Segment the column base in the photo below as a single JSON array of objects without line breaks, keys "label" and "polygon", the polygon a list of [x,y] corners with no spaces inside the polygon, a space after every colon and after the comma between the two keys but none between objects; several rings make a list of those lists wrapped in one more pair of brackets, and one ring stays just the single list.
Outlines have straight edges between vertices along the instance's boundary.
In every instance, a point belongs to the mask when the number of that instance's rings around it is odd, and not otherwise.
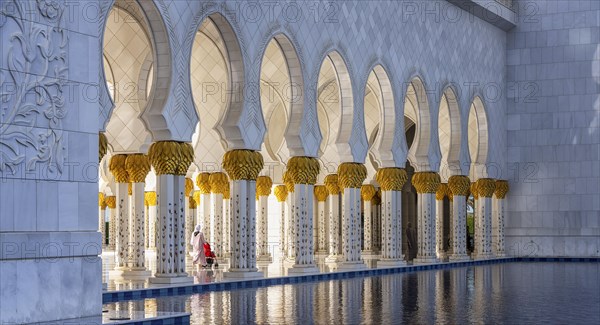
[{"label": "column base", "polygon": [[113,270],[109,271],[109,277],[114,279],[135,280],[143,280],[147,279],[151,277],[151,271],[144,268],[139,268],[135,269],[131,268],[120,268]]},{"label": "column base", "polygon": [[230,269],[229,271],[225,272],[223,272],[223,276],[224,278],[233,279],[253,279],[262,278],[263,276],[263,272],[261,272],[256,269],[249,269],[245,270],[239,269]]},{"label": "column base", "polygon": [[268,255],[262,255],[257,257],[257,264],[258,262],[269,263],[273,261],[273,260],[272,256],[270,254]]},{"label": "column base", "polygon": [[438,252],[437,257],[440,261],[446,260],[444,259],[447,259],[448,256],[447,255],[445,252],[441,252],[443,253],[439,253]]},{"label": "column base", "polygon": [[405,263],[407,262],[402,259],[382,259],[377,261],[377,263],[376,267],[379,268],[391,268],[402,267],[408,265]]},{"label": "column base", "polygon": [[441,261],[435,257],[416,257],[418,258],[413,259],[413,264],[429,264],[438,263]]},{"label": "column base", "polygon": [[342,262],[338,263],[338,270],[344,271],[345,270],[360,270],[365,269],[367,268],[365,263],[362,261],[358,262]]},{"label": "column base", "polygon": [[328,255],[325,259],[325,263],[337,263],[341,261],[341,256],[337,255]]},{"label": "column base", "polygon": [[287,269],[288,274],[311,274],[318,273],[319,269],[314,264],[308,265],[300,265],[297,264],[293,265]]},{"label": "column base", "polygon": [[453,254],[449,256],[449,261],[454,261],[452,262],[459,261],[468,261],[472,259],[467,255],[465,254]]},{"label": "column base", "polygon": [[187,276],[177,276],[174,274],[170,276],[168,275],[155,275],[155,276],[148,279],[150,283],[157,284],[171,284],[192,283],[193,281],[193,277]]},{"label": "column base", "polygon": [[473,255],[473,259],[476,260],[484,260],[493,259],[494,257],[494,255],[492,254],[480,254],[478,255]]}]

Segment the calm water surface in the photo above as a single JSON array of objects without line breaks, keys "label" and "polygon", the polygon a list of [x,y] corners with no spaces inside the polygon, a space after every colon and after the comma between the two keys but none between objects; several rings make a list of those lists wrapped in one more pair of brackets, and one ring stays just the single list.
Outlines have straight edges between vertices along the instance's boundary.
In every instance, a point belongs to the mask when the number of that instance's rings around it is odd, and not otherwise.
[{"label": "calm water surface", "polygon": [[218,292],[107,304],[104,308],[155,311],[186,311],[192,313],[191,324],[434,324],[494,323],[513,324],[551,323],[556,324],[600,324],[600,263],[509,263],[501,264],[350,279]]}]

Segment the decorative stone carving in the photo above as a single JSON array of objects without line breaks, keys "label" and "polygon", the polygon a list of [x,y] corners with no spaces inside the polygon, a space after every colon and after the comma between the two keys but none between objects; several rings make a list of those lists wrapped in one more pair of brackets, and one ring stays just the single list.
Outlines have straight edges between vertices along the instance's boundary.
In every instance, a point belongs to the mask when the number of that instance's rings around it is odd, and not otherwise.
[{"label": "decorative stone carving", "polygon": [[[62,122],[67,114],[64,95],[64,86],[68,79],[68,34],[63,28],[63,19],[64,5],[56,1],[39,0],[37,8],[42,16],[48,18],[50,25],[46,26],[36,23],[29,18],[31,8],[28,7],[29,2],[12,0],[10,4],[3,4],[2,7],[11,6],[14,10],[14,15],[2,15],[3,19],[13,19],[18,29],[10,34],[10,38],[5,40],[7,56],[7,78],[0,79],[0,101],[5,109],[2,113],[2,124],[0,124],[0,172],[10,171],[14,175],[18,166],[24,163],[27,171],[33,171],[39,163],[44,163],[50,172],[56,172],[62,175],[66,146],[63,140]],[[26,156],[31,158],[25,162]]]},{"label": "decorative stone carving", "polygon": [[382,191],[401,191],[408,178],[407,174],[405,170],[401,168],[380,168],[377,172],[376,179],[380,186]]}]

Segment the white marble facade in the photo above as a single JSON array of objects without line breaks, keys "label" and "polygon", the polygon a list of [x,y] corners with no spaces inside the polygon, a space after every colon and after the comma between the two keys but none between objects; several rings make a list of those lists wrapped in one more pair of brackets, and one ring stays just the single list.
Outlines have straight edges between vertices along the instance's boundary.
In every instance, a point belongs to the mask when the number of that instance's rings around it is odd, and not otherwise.
[{"label": "white marble facade", "polygon": [[[502,204],[506,255],[598,256],[599,217],[598,106],[598,33],[600,8],[597,1],[532,1],[539,9],[532,18],[523,10],[503,11],[496,21],[486,21],[454,6],[454,1],[435,0],[415,7],[415,1],[344,1],[247,3],[242,1],[106,0],[4,0],[0,4],[0,207],[0,323],[40,322],[101,314],[101,242],[97,212],[99,180],[107,196],[118,194],[106,169],[108,155],[146,153],[150,144],[157,141],[193,142],[196,156],[188,174],[221,169],[222,152],[234,149],[262,150],[266,163],[284,165],[290,156],[329,157],[327,163],[354,162],[366,164],[369,171],[384,167],[404,167],[409,163],[417,171],[436,171],[444,182],[450,175],[467,175],[474,181],[480,178],[508,179],[513,189]],[[235,231],[224,238],[223,251],[231,254],[233,269],[256,270],[254,186],[251,181],[240,181],[233,186],[231,200],[225,200],[224,233],[238,229],[250,260],[241,260],[242,251],[230,251],[230,239],[236,239]],[[199,72],[191,67],[193,48],[200,29],[202,37],[213,38],[214,49],[228,59],[228,63],[210,62],[215,67],[226,66],[210,77],[228,83],[225,100],[211,103],[216,112],[209,118],[192,85]],[[288,91],[299,100],[282,101],[283,116],[274,103],[268,110],[254,99],[262,98],[261,88],[244,86],[281,79],[299,87]],[[157,206],[157,229],[168,227],[174,239],[158,233],[156,246],[176,245],[184,253],[183,217]],[[328,237],[329,253],[335,260],[354,262],[360,258],[359,234],[350,247],[335,236]],[[358,225],[359,200],[341,201],[334,194],[326,204],[354,211],[355,217],[339,223],[329,220],[331,229]],[[183,253],[159,265],[159,273],[176,273],[185,278]],[[326,72],[335,74],[335,105],[324,102],[322,95],[329,84],[319,79]],[[261,62],[272,39],[277,41],[267,59],[289,67],[260,72]],[[98,165],[98,132],[108,137],[109,153]],[[183,189],[183,176],[160,175],[158,183]],[[428,231],[427,250],[418,257],[435,259],[435,232]],[[488,234],[494,226],[491,200],[484,204]],[[161,202],[184,206],[171,192],[163,193]],[[405,132],[412,124],[417,126],[413,143],[408,146]],[[429,195],[423,209],[434,212],[435,200]],[[372,71],[379,82],[380,90],[368,86]],[[325,165],[321,171],[320,180],[337,167]],[[155,180],[144,189],[162,191]],[[274,172],[273,181],[281,185],[281,175]],[[215,161],[202,161],[208,150]],[[523,1],[515,1],[516,9],[523,9]],[[232,208],[245,207],[245,216]],[[374,114],[370,102],[380,103]],[[433,15],[427,6],[439,6]],[[375,97],[367,102],[364,93]],[[122,42],[128,34],[132,42]]]}]

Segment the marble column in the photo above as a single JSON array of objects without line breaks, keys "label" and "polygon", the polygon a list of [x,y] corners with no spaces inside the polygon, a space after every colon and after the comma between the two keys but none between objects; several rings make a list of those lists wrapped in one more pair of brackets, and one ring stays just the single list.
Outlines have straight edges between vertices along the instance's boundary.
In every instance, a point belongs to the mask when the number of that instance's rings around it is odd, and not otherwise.
[{"label": "marble column", "polygon": [[213,242],[211,243],[214,253],[219,257],[223,256],[224,250],[224,221],[225,217],[224,212],[224,194],[229,188],[229,180],[227,176],[224,172],[217,172],[211,174],[209,178],[211,193],[211,218],[213,226]]},{"label": "marble column", "polygon": [[148,202],[146,198],[146,193],[144,193],[144,216],[145,214],[144,223],[144,246],[146,250],[149,249],[149,207]]},{"label": "marble column", "polygon": [[116,196],[106,196],[105,199],[107,206],[109,210],[109,222],[108,237],[108,241],[107,250],[111,251],[115,251],[116,241]]},{"label": "marble column", "polygon": [[449,261],[460,261],[469,260],[470,258],[467,253],[467,235],[466,212],[466,199],[469,194],[470,182],[469,178],[467,176],[457,175],[449,177],[448,186],[449,191],[448,195],[452,197],[451,221],[452,233],[452,253],[449,257]]},{"label": "marble column", "polygon": [[360,190],[362,183],[366,177],[366,167],[361,163],[342,163],[338,168],[338,184],[343,189],[342,206],[342,262],[337,266],[341,269],[361,269],[366,267],[361,258],[361,199]]},{"label": "marble column", "polygon": [[230,236],[231,228],[231,210],[230,189],[230,185],[229,183],[223,194],[223,257],[229,257],[231,252]]},{"label": "marble column", "polygon": [[476,217],[477,219],[477,224],[476,231],[479,235],[476,239],[474,257],[476,259],[488,259],[493,257],[492,252],[492,242],[491,244],[492,236],[492,199],[495,189],[495,179],[483,178],[476,181],[475,185],[475,189],[478,196],[476,207],[477,213]]},{"label": "marble column", "polygon": [[150,163],[147,156],[143,154],[131,154],[126,157],[125,166],[130,178],[132,192],[131,197],[129,235],[130,245],[130,261],[128,270],[122,275],[132,278],[143,278],[148,277],[152,274],[146,269],[145,262],[144,231],[145,209],[145,179],[151,168]]},{"label": "marble column", "polygon": [[185,177],[185,182],[185,219],[185,223],[184,227],[185,231],[185,254],[186,258],[191,255],[192,250],[191,239],[195,226],[194,221],[195,221],[196,211],[197,205],[193,198],[194,184],[193,179]]},{"label": "marble column", "polygon": [[374,186],[370,184],[366,184],[361,186],[361,194],[363,205],[363,251],[363,255],[373,255],[373,244],[374,240],[373,235],[373,215],[372,200],[376,192],[376,190]]},{"label": "marble column", "polygon": [[295,208],[295,198],[294,194],[295,190],[294,184],[289,175],[287,171],[284,171],[283,176],[283,181],[286,187],[287,191],[285,218],[284,222],[285,236],[286,243],[285,244],[285,257],[284,261],[287,263],[292,263],[293,265],[295,246],[295,228],[292,226]]},{"label": "marble column", "polygon": [[327,237],[328,237],[326,224],[327,222],[325,207],[325,203],[329,194],[327,188],[323,185],[316,185],[314,188],[314,193],[316,201],[317,207],[317,229],[318,233],[317,240],[317,252],[319,255],[323,255],[327,254]]},{"label": "marble column", "polygon": [[418,250],[417,257],[412,261],[416,264],[434,263],[438,261],[436,254],[436,227],[435,194],[440,183],[440,177],[438,173],[434,172],[418,172],[413,175],[412,182],[418,193],[418,207],[417,224],[418,238],[417,242]]},{"label": "marble column", "polygon": [[160,141],[152,144],[149,151],[149,158],[157,176],[158,218],[158,227],[156,262],[156,273],[148,280],[152,283],[164,284],[189,282],[193,281],[185,271],[185,208],[184,204],[185,196],[185,175],[193,159],[193,149],[190,144],[171,141]]},{"label": "marble column", "polygon": [[377,267],[381,268],[398,267],[406,264],[403,257],[402,250],[402,189],[408,178],[406,171],[401,168],[392,167],[388,168],[383,168],[379,169],[376,175],[377,181],[381,187],[381,258],[377,263]]},{"label": "marble column", "polygon": [[274,190],[274,193],[280,205],[281,210],[280,227],[280,239],[279,246],[281,255],[283,260],[286,256],[285,252],[286,242],[286,230],[285,226],[286,212],[286,201],[288,194],[286,185],[277,185]]},{"label": "marble column", "polygon": [[255,151],[249,150],[239,149],[228,151],[223,158],[223,168],[228,174],[231,180],[230,227],[230,267],[227,272],[224,272],[224,276],[230,278],[253,278],[262,277],[262,272],[259,272],[256,266],[256,207],[255,203],[256,189],[256,179],[263,167],[263,159],[260,153]]},{"label": "marble column", "polygon": [[201,224],[201,230],[204,234],[205,238],[209,243],[213,243],[212,229],[211,216],[210,212],[211,210],[211,200],[210,177],[210,173],[199,173],[196,179],[196,183],[200,191],[200,202],[197,209],[198,217],[197,224]]},{"label": "marble column", "polygon": [[104,249],[106,245],[106,239],[105,220],[107,204],[105,198],[104,193],[100,192],[98,196],[98,201],[99,209],[98,211],[99,231],[101,234],[101,244]]},{"label": "marble column", "polygon": [[440,183],[436,192],[436,217],[435,221],[436,227],[436,253],[438,259],[443,260],[446,258],[446,253],[444,247],[445,246],[444,241],[444,199],[447,195],[448,189],[447,183]]},{"label": "marble column", "polygon": [[269,249],[268,236],[268,198],[271,193],[271,189],[273,184],[271,178],[267,176],[259,176],[257,179],[256,202],[257,200],[257,233],[258,237],[257,248],[257,260],[261,262],[272,262],[272,257]]},{"label": "marble column", "polygon": [[156,192],[152,191],[145,192],[145,200],[148,207],[148,218],[147,216],[148,222],[148,249],[152,250],[156,250],[157,224],[158,220],[157,219],[157,199]]},{"label": "marble column", "polygon": [[311,273],[318,272],[314,259],[313,222],[313,208],[314,186],[316,182],[320,167],[318,159],[310,157],[291,157],[287,164],[286,176],[294,185],[293,195],[293,201],[290,227],[292,231],[291,235],[292,249],[288,250],[290,259],[292,264],[288,271],[290,273]]},{"label": "marble column", "polygon": [[127,268],[128,256],[129,234],[129,212],[130,214],[128,192],[129,176],[125,167],[126,155],[119,154],[112,157],[109,164],[109,169],[115,178],[116,196],[116,229],[115,252],[115,270],[122,271]]},{"label": "marble column", "polygon": [[492,252],[497,257],[506,257],[504,238],[504,222],[506,199],[505,200],[506,195],[509,190],[509,185],[507,180],[496,180],[493,204],[492,236]]},{"label": "marble column", "polygon": [[373,197],[371,201],[372,207],[373,225],[373,250],[375,254],[380,255],[381,247],[381,189],[379,188],[376,193]]},{"label": "marble column", "polygon": [[338,178],[337,174],[330,174],[325,177],[325,185],[329,193],[328,202],[329,208],[328,210],[329,234],[328,256],[325,261],[329,263],[334,263],[341,261],[340,250],[340,240],[339,236],[340,228],[340,208],[339,204],[340,198],[339,199],[340,189],[338,183]]}]

